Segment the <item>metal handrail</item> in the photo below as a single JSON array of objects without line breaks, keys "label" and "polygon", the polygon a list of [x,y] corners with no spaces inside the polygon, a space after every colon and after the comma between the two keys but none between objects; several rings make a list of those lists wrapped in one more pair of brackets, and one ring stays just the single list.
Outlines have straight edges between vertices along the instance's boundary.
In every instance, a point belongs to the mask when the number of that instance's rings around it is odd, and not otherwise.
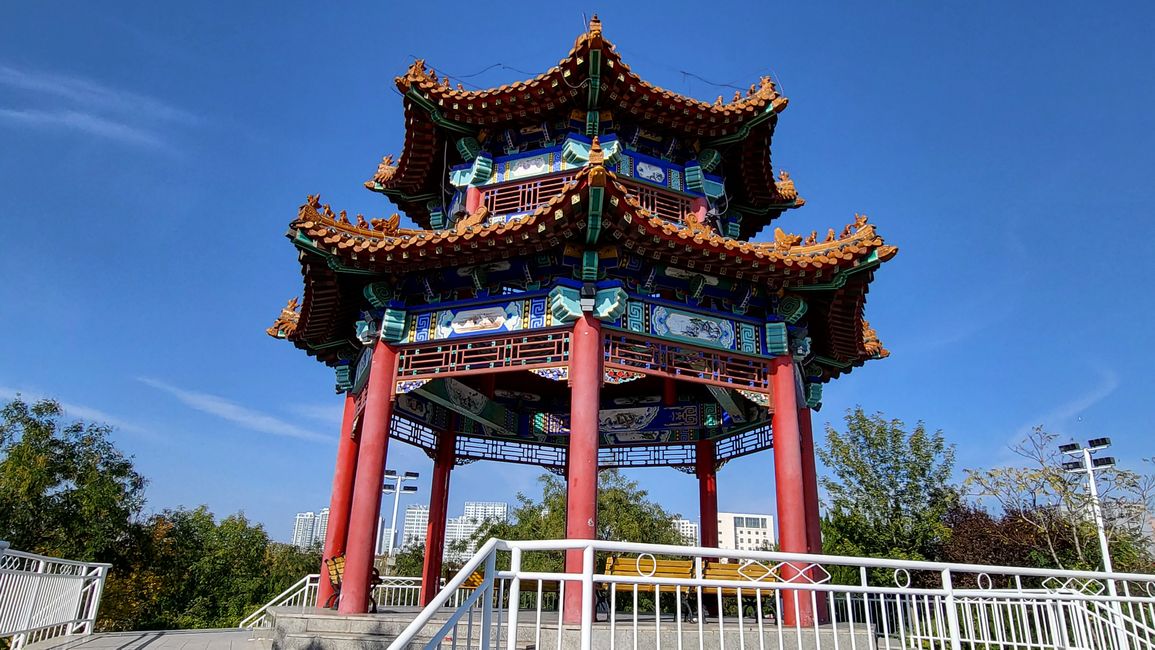
[{"label": "metal handrail", "polygon": [[0,556],[0,638],[10,637],[10,649],[17,650],[31,643],[62,635],[88,635],[93,633],[102,593],[111,564],[70,560],[13,550],[5,543]]},{"label": "metal handrail", "polygon": [[238,628],[245,629],[251,629],[262,626],[269,608],[280,606],[302,595],[307,596],[311,587],[319,585],[320,574],[308,574],[273,598],[244,619],[238,624]]}]

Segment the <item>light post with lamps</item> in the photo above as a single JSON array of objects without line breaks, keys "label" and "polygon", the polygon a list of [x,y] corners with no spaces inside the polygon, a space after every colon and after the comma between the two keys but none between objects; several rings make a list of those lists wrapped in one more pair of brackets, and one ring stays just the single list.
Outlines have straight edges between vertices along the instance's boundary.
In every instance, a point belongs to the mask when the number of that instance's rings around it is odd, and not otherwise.
[{"label": "light post with lamps", "polygon": [[[1100,437],[1088,441],[1086,446],[1082,446],[1077,443],[1059,445],[1059,451],[1064,454],[1082,457],[1077,460],[1067,461],[1062,464],[1063,469],[1069,472],[1085,472],[1100,546],[1104,573],[1111,574],[1113,570],[1105,529],[1105,524],[1098,494],[1095,471],[1115,467],[1115,458],[1107,456],[1098,458],[1092,457],[1095,452],[1108,448],[1111,443],[1110,438]],[[1114,579],[1108,578],[1106,582],[1111,601],[1111,607],[1115,620],[1115,625],[1120,648],[1128,648],[1120,605],[1117,599],[1117,592]]]},{"label": "light post with lamps", "polygon": [[391,558],[394,550],[394,541],[396,537],[396,526],[400,493],[415,493],[418,489],[416,485],[402,485],[406,481],[413,481],[419,479],[419,473],[407,471],[399,476],[396,470],[386,469],[384,473],[385,482],[382,488],[383,494],[394,494],[394,502],[390,529],[391,533],[387,548],[387,556]]}]

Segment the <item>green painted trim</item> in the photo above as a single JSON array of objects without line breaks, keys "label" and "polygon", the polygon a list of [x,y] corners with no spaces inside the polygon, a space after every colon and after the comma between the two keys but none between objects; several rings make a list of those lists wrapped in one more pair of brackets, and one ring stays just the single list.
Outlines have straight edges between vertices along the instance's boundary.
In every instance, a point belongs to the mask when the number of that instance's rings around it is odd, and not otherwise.
[{"label": "green painted trim", "polygon": [[479,129],[445,118],[435,104],[415,89],[411,88],[405,93],[406,97],[428,112],[433,122],[438,126],[452,132],[470,135],[475,135]]},{"label": "green painted trim", "polygon": [[761,113],[752,118],[740,127],[738,131],[733,134],[705,141],[703,145],[711,148],[744,140],[749,134],[754,127],[776,116],[776,111],[774,110],[773,101]]},{"label": "green painted trim", "polygon": [[586,126],[586,130],[585,134],[589,137],[592,137],[598,135],[600,130],[600,112],[596,110],[587,111]]},{"label": "green painted trim", "polygon": [[687,165],[684,169],[684,180],[686,188],[700,193],[704,193],[704,187],[705,179],[703,169],[700,165]]},{"label": "green painted trim", "polygon": [[494,163],[492,158],[487,154],[477,156],[473,161],[472,165],[467,169],[458,170],[450,173],[450,183],[454,186],[460,188],[482,185],[492,177]]},{"label": "green painted trim", "polygon": [[806,302],[797,296],[785,296],[778,301],[776,313],[785,320],[788,324],[796,324],[799,320],[808,311],[808,306]]},{"label": "green painted trim", "polygon": [[878,258],[877,251],[872,251],[867,258],[851,268],[839,271],[829,283],[794,287],[790,287],[790,291],[808,291],[831,290],[842,288],[846,283],[850,276],[863,271],[875,268],[881,264],[881,260]]},{"label": "green painted trim", "polygon": [[350,391],[353,387],[351,366],[346,365],[334,367],[335,377],[335,390],[339,393]]},{"label": "green painted trim", "polygon": [[548,295],[548,305],[554,321],[559,324],[565,324],[575,321],[583,315],[580,306],[580,294],[578,290],[569,287],[555,286]]},{"label": "green painted trim", "polygon": [[477,139],[470,136],[457,139],[456,146],[457,150],[465,161],[470,161],[475,159],[481,150],[481,146]]},{"label": "green painted trim", "polygon": [[594,245],[597,241],[602,231],[602,221],[605,187],[590,187],[588,191],[588,197],[586,239],[586,245]]},{"label": "green painted trim", "polygon": [[705,172],[712,172],[721,163],[722,157],[720,153],[716,150],[711,148],[706,148],[699,151],[697,158],[700,166]]},{"label": "green painted trim", "polygon": [[407,311],[396,309],[385,309],[381,325],[381,339],[388,342],[401,342],[405,337],[407,321]]},{"label": "green painted trim", "polygon": [[583,281],[592,282],[598,280],[599,264],[599,256],[597,250],[587,250],[583,252],[580,276]]},{"label": "green painted trim", "polygon": [[594,110],[598,108],[600,92],[600,83],[601,53],[601,49],[592,49],[589,53],[589,82],[587,108],[589,110]]},{"label": "green painted trim", "polygon": [[785,355],[790,353],[788,330],[785,323],[777,322],[772,322],[765,325],[765,342],[767,354],[774,357]]},{"label": "green painted trim", "polygon": [[385,308],[394,295],[393,289],[388,282],[382,281],[378,281],[366,285],[363,289],[363,295],[374,308],[381,309]]},{"label": "green painted trim", "polygon": [[619,287],[608,289],[602,289],[597,292],[595,298],[594,316],[600,320],[610,322],[614,322],[625,313],[628,303],[628,293],[623,289]]},{"label": "green painted trim", "polygon": [[853,366],[853,362],[845,362],[822,356],[815,356],[813,360],[814,362],[839,369],[847,369]]},{"label": "green painted trim", "polygon": [[822,399],[823,385],[818,383],[810,383],[806,385],[806,403],[808,407],[816,410],[820,408]]},{"label": "green painted trim", "polygon": [[292,240],[293,244],[300,249],[306,250],[315,254],[325,259],[328,266],[335,271],[352,275],[379,276],[379,272],[347,266],[336,255],[320,248],[310,239],[302,234],[297,230]]}]

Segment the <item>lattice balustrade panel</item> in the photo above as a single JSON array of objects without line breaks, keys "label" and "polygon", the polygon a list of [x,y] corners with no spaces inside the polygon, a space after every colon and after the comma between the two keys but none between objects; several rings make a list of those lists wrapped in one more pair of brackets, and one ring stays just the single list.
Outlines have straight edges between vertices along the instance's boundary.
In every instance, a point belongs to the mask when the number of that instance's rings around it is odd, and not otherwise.
[{"label": "lattice balustrade panel", "polygon": [[568,362],[570,335],[569,330],[553,330],[491,338],[450,340],[401,347],[397,375],[398,381],[422,377],[448,377],[491,372],[498,369],[529,369],[560,366]]},{"label": "lattice balustrade panel", "polygon": [[606,447],[599,448],[598,468],[623,467],[657,467],[687,465],[693,465],[695,461],[696,450],[694,445],[677,444],[673,445]]},{"label": "lattice balustrade panel", "polygon": [[557,467],[564,468],[566,463],[566,450],[562,448],[525,442],[463,436],[457,438],[456,453],[459,463],[465,460],[491,460],[524,464],[531,464],[546,467]]},{"label": "lattice balustrade panel", "polygon": [[674,222],[681,222],[685,214],[691,210],[692,200],[688,197],[680,195],[637,183],[623,182],[629,193],[636,198],[641,206],[655,216]]},{"label": "lattice balustrade panel", "polygon": [[391,420],[389,433],[391,437],[428,450],[435,450],[437,446],[437,437],[433,430],[426,426],[412,421],[406,418],[394,415]]},{"label": "lattice balustrade panel", "polygon": [[665,376],[672,376],[689,381],[769,393],[771,389],[769,368],[766,360],[719,350],[713,350],[653,339],[622,332],[606,332],[605,337],[605,367]]},{"label": "lattice balustrade panel", "polygon": [[532,212],[555,196],[561,193],[565,184],[573,178],[572,173],[563,175],[540,178],[519,182],[504,183],[483,189],[482,203],[492,215],[506,215]]},{"label": "lattice balustrade panel", "polygon": [[773,438],[771,426],[767,425],[737,435],[717,440],[715,448],[716,457],[717,461],[724,461],[767,449],[773,447]]}]

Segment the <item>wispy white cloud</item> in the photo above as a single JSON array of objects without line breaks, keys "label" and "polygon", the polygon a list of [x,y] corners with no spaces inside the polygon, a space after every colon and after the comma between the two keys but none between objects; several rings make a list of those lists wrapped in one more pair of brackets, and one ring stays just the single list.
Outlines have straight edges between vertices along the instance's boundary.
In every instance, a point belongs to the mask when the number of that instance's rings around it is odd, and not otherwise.
[{"label": "wispy white cloud", "polygon": [[290,411],[299,416],[323,423],[333,428],[339,427],[342,421],[344,406],[341,400],[336,400],[331,404],[295,404],[288,407]]},{"label": "wispy white cloud", "polygon": [[41,71],[23,70],[0,64],[0,84],[12,88],[53,96],[95,111],[134,115],[145,120],[186,124],[191,125],[199,123],[201,119],[194,114],[153,97],[100,84],[84,78]]},{"label": "wispy white cloud", "polygon": [[252,431],[285,437],[317,442],[331,442],[335,436],[327,436],[304,428],[275,416],[246,407],[223,397],[202,392],[184,389],[153,378],[142,377],[137,379],[149,386],[171,395],[190,408],[222,419]]},{"label": "wispy white cloud", "polygon": [[[107,424],[123,431],[141,434],[150,434],[150,430],[145,427],[98,409],[74,403],[56,400],[61,406],[67,416],[89,421]],[[20,394],[25,401],[35,401],[52,397],[35,391],[20,390],[5,386],[0,386],[0,399],[10,400]]]},{"label": "wispy white cloud", "polygon": [[101,117],[93,114],[70,110],[55,110],[13,109],[0,107],[0,121],[31,127],[68,129],[132,144],[160,148],[166,146],[163,140],[153,132]]},{"label": "wispy white cloud", "polygon": [[43,71],[34,71],[0,64],[0,87],[11,89],[24,105],[0,107],[0,121],[28,128],[65,129],[133,145],[160,148],[166,147],[164,130],[173,126],[193,126],[203,121],[197,115],[153,97],[101,84],[89,79]]},{"label": "wispy white cloud", "polygon": [[1019,427],[1015,434],[1016,441],[1023,438],[1035,427],[1040,425],[1052,432],[1069,424],[1071,420],[1112,394],[1120,385],[1120,380],[1117,372],[1109,368],[1099,367],[1095,369],[1099,377],[1095,384],[1085,389],[1079,394],[1065,401],[1048,411],[1033,418]]}]

